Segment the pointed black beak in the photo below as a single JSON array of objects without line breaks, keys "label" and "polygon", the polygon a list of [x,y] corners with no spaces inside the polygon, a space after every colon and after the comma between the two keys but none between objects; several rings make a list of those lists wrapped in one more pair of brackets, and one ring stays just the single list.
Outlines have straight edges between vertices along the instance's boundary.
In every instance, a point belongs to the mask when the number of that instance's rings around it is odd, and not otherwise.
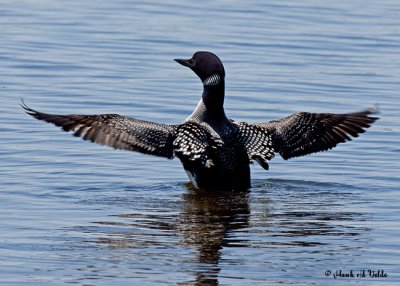
[{"label": "pointed black beak", "polygon": [[182,65],[190,68],[193,67],[192,59],[174,59],[174,61],[176,61],[178,63]]}]

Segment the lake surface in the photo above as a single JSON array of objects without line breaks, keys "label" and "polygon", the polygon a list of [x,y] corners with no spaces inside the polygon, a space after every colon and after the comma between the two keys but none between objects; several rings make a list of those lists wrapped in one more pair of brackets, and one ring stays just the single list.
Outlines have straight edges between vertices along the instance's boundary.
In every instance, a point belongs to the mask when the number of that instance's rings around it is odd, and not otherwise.
[{"label": "lake surface", "polygon": [[[399,172],[400,146],[400,7],[398,1],[241,1],[99,1],[0,1],[0,285],[356,285],[400,285],[400,185]],[[380,119],[364,135],[331,151],[286,161],[278,156],[272,160],[268,173],[256,165],[252,167],[252,188],[249,192],[214,194],[193,191],[179,162],[133,153],[118,151],[79,140],[53,126],[32,119],[18,106],[22,97],[32,108],[51,113],[118,113],[142,119],[168,123],[180,123],[193,111],[201,92],[201,83],[192,72],[176,64],[172,58],[189,58],[196,50],[210,50],[220,56],[226,68],[226,111],[230,118],[252,122],[260,122],[278,119],[298,111],[343,113],[362,110],[379,103]],[[368,270],[382,270],[387,277],[370,277]],[[355,277],[333,277],[341,272]]]}]

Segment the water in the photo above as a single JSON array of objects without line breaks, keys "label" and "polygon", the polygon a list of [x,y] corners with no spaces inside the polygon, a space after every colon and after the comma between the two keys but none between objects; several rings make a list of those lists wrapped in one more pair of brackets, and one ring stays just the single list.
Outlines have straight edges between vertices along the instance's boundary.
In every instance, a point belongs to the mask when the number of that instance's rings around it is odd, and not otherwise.
[{"label": "water", "polygon": [[[0,6],[0,182],[0,285],[191,285],[195,284],[214,285],[399,285],[399,202],[400,43],[400,10],[397,1],[250,1],[234,3],[230,1],[104,1],[1,1]],[[256,166],[252,167],[252,189],[249,193],[210,194],[191,191],[179,162],[115,150],[78,140],[50,125],[30,119],[18,105],[21,97],[34,108],[47,112],[62,113],[118,113],[158,122],[179,123],[191,113],[199,98],[201,84],[191,72],[173,62],[173,58],[190,57],[196,50],[211,50],[224,60],[227,76],[226,110],[230,117],[251,122],[259,122],[281,118],[297,111],[328,112],[348,112],[360,110],[379,104],[382,118],[357,140],[341,145],[332,151],[287,161],[274,157],[269,173]],[[384,270],[388,278],[332,278],[336,271],[359,273],[363,269]]]}]

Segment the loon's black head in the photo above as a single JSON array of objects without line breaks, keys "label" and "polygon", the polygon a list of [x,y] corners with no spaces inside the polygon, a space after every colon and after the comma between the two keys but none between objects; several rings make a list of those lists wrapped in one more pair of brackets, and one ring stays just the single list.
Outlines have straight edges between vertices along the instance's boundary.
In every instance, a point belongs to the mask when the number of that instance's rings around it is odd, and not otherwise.
[{"label": "loon's black head", "polygon": [[225,74],[224,68],[222,63],[220,59],[214,54],[210,52],[204,51],[199,51],[193,54],[192,58],[188,59],[176,59],[174,60],[184,66],[188,67],[194,71],[200,78],[204,85],[217,85],[224,80]]}]

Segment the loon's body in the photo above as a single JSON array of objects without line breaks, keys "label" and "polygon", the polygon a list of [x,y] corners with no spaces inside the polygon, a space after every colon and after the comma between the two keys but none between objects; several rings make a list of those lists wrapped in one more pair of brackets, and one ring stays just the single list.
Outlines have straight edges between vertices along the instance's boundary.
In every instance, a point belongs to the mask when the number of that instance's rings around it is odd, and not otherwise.
[{"label": "loon's body", "polygon": [[249,163],[257,161],[264,169],[268,169],[268,161],[277,153],[287,159],[330,149],[342,142],[351,140],[350,136],[356,137],[378,118],[369,116],[375,111],[371,110],[346,114],[316,113],[300,112],[276,121],[254,124],[234,121],[226,117],[223,106],[225,93],[225,72],[221,61],[217,56],[209,52],[196,52],[190,60],[176,59],[177,62],[192,69],[203,82],[203,93],[199,103],[194,111],[181,125],[170,125],[144,121],[115,114],[91,115],[58,115],[42,113],[23,105],[27,113],[38,119],[49,122],[61,127],[66,131],[73,131],[75,136],[81,136],[86,140],[110,146],[116,149],[121,149],[164,157],[171,159],[176,156],[180,159],[185,170],[194,186],[198,188],[213,190],[245,190],[251,187]]}]

